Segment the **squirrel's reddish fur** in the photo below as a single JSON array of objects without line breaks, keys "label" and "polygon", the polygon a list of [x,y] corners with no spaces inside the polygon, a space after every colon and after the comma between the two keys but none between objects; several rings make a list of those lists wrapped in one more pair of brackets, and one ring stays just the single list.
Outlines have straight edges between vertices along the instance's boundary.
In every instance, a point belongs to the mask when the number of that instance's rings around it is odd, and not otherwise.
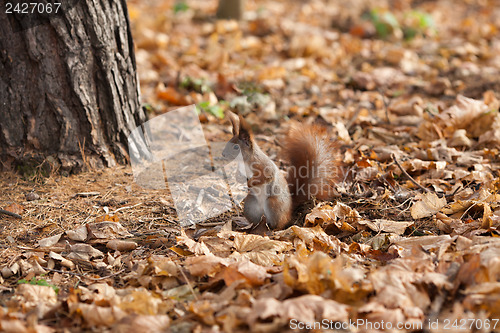
[{"label": "squirrel's reddish fur", "polygon": [[235,153],[241,153],[244,161],[249,192],[244,201],[244,214],[248,221],[256,226],[264,221],[270,229],[282,229],[288,226],[291,221],[291,216],[294,208],[301,203],[314,197],[321,200],[331,199],[335,194],[335,185],[338,180],[340,161],[338,157],[336,145],[327,134],[326,128],[316,125],[309,125],[297,124],[292,126],[289,133],[284,142],[284,154],[290,163],[286,177],[276,165],[259,147],[255,141],[251,128],[242,117],[229,111],[228,115],[233,127],[233,137],[227,144],[222,155],[235,157]]},{"label": "squirrel's reddish fur", "polygon": [[313,125],[295,124],[291,128],[284,142],[284,154],[290,165],[288,172],[287,178],[294,205],[294,207],[314,197],[320,200],[327,200],[332,198],[336,194],[335,185],[338,181],[340,162],[337,152],[338,148],[337,144],[328,136],[326,128],[318,125]]}]

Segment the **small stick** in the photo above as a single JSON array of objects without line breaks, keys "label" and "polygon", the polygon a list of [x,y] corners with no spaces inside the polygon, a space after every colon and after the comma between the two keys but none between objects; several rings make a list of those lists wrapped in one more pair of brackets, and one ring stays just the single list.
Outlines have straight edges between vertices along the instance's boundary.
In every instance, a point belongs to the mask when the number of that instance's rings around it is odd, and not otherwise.
[{"label": "small stick", "polygon": [[466,185],[467,186],[462,186],[461,188],[459,187],[456,188],[453,193],[446,195],[444,196],[448,198],[451,197],[455,196],[455,195],[464,190],[468,188],[466,187],[469,186],[472,182],[473,181],[469,181]]},{"label": "small stick", "polygon": [[97,192],[80,192],[82,193],[77,193],[72,197],[86,197],[97,196],[101,193]]},{"label": "small stick", "polygon": [[424,187],[414,180],[400,164],[394,154],[390,154],[392,159],[399,168],[408,178],[411,182],[419,188],[425,191],[426,192],[430,192],[430,190]]},{"label": "small stick", "polygon": [[22,216],[20,215],[6,210],[0,209],[0,214],[2,214],[17,218],[18,219],[22,219]]},{"label": "small stick", "polygon": [[23,246],[16,246],[18,249],[23,250],[35,252],[42,252],[46,253],[51,252],[60,253],[65,251],[65,248],[57,247],[38,248],[27,247]]},{"label": "small stick", "polygon": [[142,203],[140,203],[130,206],[121,207],[117,209],[112,212],[108,213],[111,215],[112,215],[122,210],[124,210],[134,208],[140,205],[142,205]]},{"label": "small stick", "polygon": [[196,301],[197,299],[198,301],[198,298],[189,280],[185,274],[182,269],[179,269],[180,272],[184,278],[186,282],[186,283],[188,286]]},{"label": "small stick", "polygon": [[479,201],[475,202],[465,210],[463,214],[461,215],[460,220],[465,216],[470,209],[479,204],[484,202],[488,199],[490,198],[487,195],[486,197]]}]

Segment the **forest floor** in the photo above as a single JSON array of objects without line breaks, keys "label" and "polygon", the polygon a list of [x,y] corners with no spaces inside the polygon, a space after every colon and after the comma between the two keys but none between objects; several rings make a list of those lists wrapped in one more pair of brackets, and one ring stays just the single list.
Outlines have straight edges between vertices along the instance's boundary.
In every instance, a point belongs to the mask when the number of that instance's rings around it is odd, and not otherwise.
[{"label": "forest floor", "polygon": [[166,189],[150,189],[138,186],[136,170],[129,166],[70,175],[33,173],[24,175],[5,173],[0,175],[0,208],[20,216],[0,215],[0,330],[7,332],[96,331],[129,332],[238,332],[275,332],[338,329],[347,332],[500,332],[500,114],[500,4],[493,0],[382,1],[351,0],[270,1],[248,0],[243,21],[215,21],[217,1],[129,0],[129,5],[143,103],[150,117],[168,115],[168,111],[196,103],[205,136],[208,142],[225,142],[232,136],[224,111],[231,109],[243,115],[255,130],[258,143],[280,167],[286,166],[279,153],[279,143],[293,122],[322,123],[340,144],[339,153],[346,174],[336,187],[341,196],[330,202],[312,202],[297,213],[295,227],[260,235],[238,230],[239,207],[194,226],[181,227],[172,197]]}]

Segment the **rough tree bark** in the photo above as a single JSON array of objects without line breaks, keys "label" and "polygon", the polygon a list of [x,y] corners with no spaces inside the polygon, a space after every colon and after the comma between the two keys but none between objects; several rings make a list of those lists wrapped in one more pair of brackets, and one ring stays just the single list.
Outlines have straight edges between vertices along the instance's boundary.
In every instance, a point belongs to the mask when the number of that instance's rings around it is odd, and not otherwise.
[{"label": "rough tree bark", "polygon": [[140,107],[135,58],[126,4],[126,0],[79,0],[64,2],[58,15],[47,14],[38,25],[28,21],[20,14],[6,14],[5,6],[1,6],[0,19],[0,169],[9,169],[23,164],[44,161],[68,171],[76,171],[87,163],[94,167],[111,166],[127,161],[127,137],[130,131],[147,118]]}]

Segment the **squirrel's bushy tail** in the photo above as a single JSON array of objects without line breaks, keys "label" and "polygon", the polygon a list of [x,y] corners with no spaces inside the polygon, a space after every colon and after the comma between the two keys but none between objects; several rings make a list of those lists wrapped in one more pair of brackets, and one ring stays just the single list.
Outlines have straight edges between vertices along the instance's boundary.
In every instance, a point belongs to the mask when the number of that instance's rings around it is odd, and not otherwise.
[{"label": "squirrel's bushy tail", "polygon": [[339,181],[341,172],[341,163],[338,152],[338,145],[328,136],[326,128],[316,125],[293,124],[283,145],[285,155],[290,163],[287,178],[291,195],[293,200],[294,207],[305,201],[309,200],[313,197],[322,200],[327,200],[338,195],[334,185]]}]

